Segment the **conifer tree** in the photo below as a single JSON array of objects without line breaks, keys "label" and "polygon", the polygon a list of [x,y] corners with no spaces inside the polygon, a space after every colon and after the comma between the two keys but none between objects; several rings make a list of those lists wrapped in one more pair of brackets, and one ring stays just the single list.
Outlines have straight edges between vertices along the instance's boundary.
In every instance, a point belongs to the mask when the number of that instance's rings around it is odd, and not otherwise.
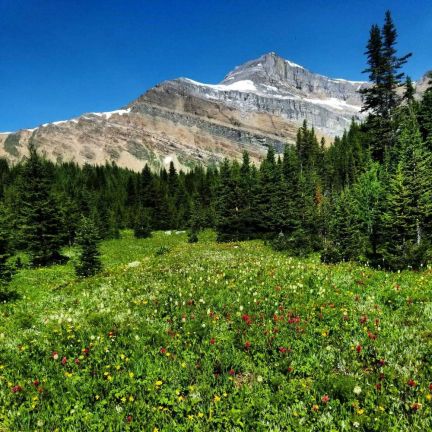
[{"label": "conifer tree", "polygon": [[46,265],[54,263],[64,259],[59,252],[62,245],[62,236],[61,215],[58,208],[57,203],[53,196],[52,191],[53,176],[51,166],[38,155],[34,146],[30,144],[29,151],[30,155],[27,161],[23,165],[20,177],[20,199],[21,203],[20,216],[21,232],[26,248],[30,254],[32,265],[37,266]]},{"label": "conifer tree", "polygon": [[8,285],[15,271],[13,266],[8,262],[11,255],[10,234],[8,216],[4,205],[0,201],[0,302],[9,300],[15,295],[8,289]]},{"label": "conifer tree", "polygon": [[135,217],[136,217],[134,225],[134,234],[135,238],[147,238],[151,237],[151,216],[148,209],[139,208],[137,212]]},{"label": "conifer tree", "polygon": [[75,271],[78,277],[87,277],[95,275],[102,270],[102,266],[99,249],[98,250],[99,237],[96,225],[90,218],[82,217],[76,238],[76,243],[80,249],[79,261],[75,265]]}]

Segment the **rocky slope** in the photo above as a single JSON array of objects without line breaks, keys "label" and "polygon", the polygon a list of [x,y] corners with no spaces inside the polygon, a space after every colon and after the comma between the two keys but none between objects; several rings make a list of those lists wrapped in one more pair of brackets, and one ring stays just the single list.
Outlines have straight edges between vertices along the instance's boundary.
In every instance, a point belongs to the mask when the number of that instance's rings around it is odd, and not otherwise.
[{"label": "rocky slope", "polygon": [[146,162],[156,170],[172,161],[180,168],[187,168],[199,163],[207,165],[217,164],[225,157],[240,158],[243,150],[249,151],[253,160],[259,160],[271,144],[280,152],[285,144],[294,142],[297,129],[304,119],[316,128],[318,134],[329,139],[342,132],[349,124],[352,118],[359,120],[364,115],[360,112],[361,102],[358,90],[368,84],[340,79],[331,79],[311,72],[272,53],[268,53],[257,59],[241,65],[228,74],[220,84],[214,85],[200,83],[186,78],[182,78],[164,82],[151,89],[123,109],[104,113],[89,113],[70,120],[46,124],[32,130],[21,130],[14,133],[0,134],[0,155],[15,163],[26,154],[27,146],[31,140],[51,160],[98,164],[114,161],[119,165],[135,170],[141,170]]}]

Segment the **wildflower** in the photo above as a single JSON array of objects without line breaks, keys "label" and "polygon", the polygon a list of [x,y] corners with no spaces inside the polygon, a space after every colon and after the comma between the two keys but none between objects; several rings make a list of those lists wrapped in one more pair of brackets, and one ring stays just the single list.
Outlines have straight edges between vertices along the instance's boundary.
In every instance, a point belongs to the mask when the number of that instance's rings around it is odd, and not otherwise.
[{"label": "wildflower", "polygon": [[317,412],[319,410],[319,406],[315,404],[314,404],[311,409],[313,410],[311,411]]},{"label": "wildflower", "polygon": [[430,383],[429,386],[429,390],[432,391],[432,383]]},{"label": "wildflower", "polygon": [[375,386],[376,390],[380,391],[382,387],[383,386],[379,383],[378,382]]},{"label": "wildflower", "polygon": [[61,361],[62,365],[65,365],[67,362],[67,358],[68,357],[64,356]]},{"label": "wildflower", "polygon": [[410,379],[407,384],[408,384],[408,386],[412,387],[412,388],[416,386],[418,384],[412,379]]},{"label": "wildflower", "polygon": [[155,384],[158,388],[159,387],[163,384],[163,381],[159,380],[158,381],[157,380]]},{"label": "wildflower", "polygon": [[368,319],[367,316],[363,315],[360,319],[360,323],[362,324],[366,323]]},{"label": "wildflower", "polygon": [[417,411],[421,409],[422,408],[422,404],[416,402],[411,405],[411,409],[416,412]]},{"label": "wildflower", "polygon": [[257,380],[260,384],[263,380],[263,377],[259,375],[257,378]]},{"label": "wildflower", "polygon": [[282,353],[286,353],[287,352],[287,348],[285,347],[279,347],[279,352]]},{"label": "wildflower", "polygon": [[361,345],[357,345],[356,348],[357,353],[360,353],[362,350],[362,346]]},{"label": "wildflower", "polygon": [[235,370],[234,369],[230,369],[228,373],[230,374],[228,375],[234,376],[235,374]]},{"label": "wildflower", "polygon": [[213,338],[210,339],[210,344],[213,345],[215,344],[215,339]]},{"label": "wildflower", "polygon": [[248,314],[244,314],[242,317],[242,319],[247,325],[251,325],[251,318]]},{"label": "wildflower", "polygon": [[77,358],[75,358],[74,361],[75,364],[78,365],[80,364],[80,360]]},{"label": "wildflower", "polygon": [[359,428],[360,424],[359,422],[353,422],[353,426],[356,428]]},{"label": "wildflower", "polygon": [[359,395],[361,392],[362,391],[360,386],[355,386],[353,390],[353,392],[357,395]]},{"label": "wildflower", "polygon": [[219,402],[221,400],[220,396],[216,395],[215,395],[213,400],[214,400],[215,403]]},{"label": "wildflower", "polygon": [[328,395],[326,393],[321,399],[322,403],[326,404],[328,403],[330,399]]},{"label": "wildflower", "polygon": [[163,348],[160,349],[160,353],[163,354],[165,354],[167,352],[166,348],[161,347]]},{"label": "wildflower", "polygon": [[11,391],[13,392],[11,393],[17,393],[22,391],[22,387],[19,385],[15,385],[17,386],[12,387]]},{"label": "wildflower", "polygon": [[126,418],[126,422],[129,423],[133,422],[132,421],[132,416],[130,415],[129,414]]},{"label": "wildflower", "polygon": [[33,385],[36,387],[38,387],[40,383],[38,379],[36,379],[33,381]]},{"label": "wildflower", "polygon": [[251,346],[251,345],[250,341],[246,341],[244,345],[245,347],[245,349],[249,349]]},{"label": "wildflower", "polygon": [[287,369],[288,373],[289,373],[293,372],[293,368],[292,367],[288,367]]},{"label": "wildflower", "polygon": [[364,413],[364,409],[360,408],[358,408],[356,412],[358,413],[356,414],[362,415]]},{"label": "wildflower", "polygon": [[52,352],[52,357],[54,360],[58,360],[59,356],[57,352],[53,351],[55,352]]}]

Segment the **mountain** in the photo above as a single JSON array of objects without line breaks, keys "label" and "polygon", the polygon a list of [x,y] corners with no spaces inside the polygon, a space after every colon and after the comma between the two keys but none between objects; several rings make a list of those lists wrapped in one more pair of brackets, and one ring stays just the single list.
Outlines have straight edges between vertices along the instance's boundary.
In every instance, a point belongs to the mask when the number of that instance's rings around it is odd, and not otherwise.
[{"label": "mountain", "polygon": [[163,82],[148,91],[126,106],[116,111],[84,114],[76,118],[42,125],[36,128],[0,134],[0,155],[15,163],[26,154],[28,144],[31,140],[43,154],[54,161],[74,161],[80,164],[100,164],[113,161],[121,166],[140,171],[147,162],[156,170],[173,161],[177,167],[186,169],[197,164],[211,165],[217,164],[225,157],[240,158],[243,150],[247,150],[253,160],[261,159],[270,145],[280,152],[285,144],[294,142],[298,127],[305,119],[315,127],[318,135],[330,140],[347,128],[352,119],[361,120],[365,114],[360,112],[361,100],[358,90],[365,87],[367,83],[330,78],[314,73],[271,52],[237,67],[217,85],[205,84],[185,78],[181,78]]}]

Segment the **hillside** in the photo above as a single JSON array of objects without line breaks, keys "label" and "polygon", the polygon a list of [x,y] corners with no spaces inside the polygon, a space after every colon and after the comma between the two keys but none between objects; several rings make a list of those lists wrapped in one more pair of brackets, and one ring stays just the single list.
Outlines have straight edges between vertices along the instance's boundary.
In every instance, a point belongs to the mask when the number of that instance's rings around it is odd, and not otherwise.
[{"label": "hillside", "polygon": [[272,251],[260,241],[216,244],[210,232],[202,233],[198,244],[188,245],[184,234],[157,232],[152,239],[138,240],[123,232],[124,239],[105,242],[102,249],[105,271],[99,276],[82,281],[76,280],[71,264],[36,270],[22,270],[13,283],[21,296],[20,300],[0,306],[0,430],[84,430],[90,424],[102,429],[125,430],[188,430],[277,429],[280,425],[297,430],[321,431],[329,429],[390,430],[406,431],[428,430],[432,413],[430,373],[427,359],[432,355],[430,340],[432,311],[432,273],[387,273],[352,264],[323,265],[313,258],[300,260]]}]

